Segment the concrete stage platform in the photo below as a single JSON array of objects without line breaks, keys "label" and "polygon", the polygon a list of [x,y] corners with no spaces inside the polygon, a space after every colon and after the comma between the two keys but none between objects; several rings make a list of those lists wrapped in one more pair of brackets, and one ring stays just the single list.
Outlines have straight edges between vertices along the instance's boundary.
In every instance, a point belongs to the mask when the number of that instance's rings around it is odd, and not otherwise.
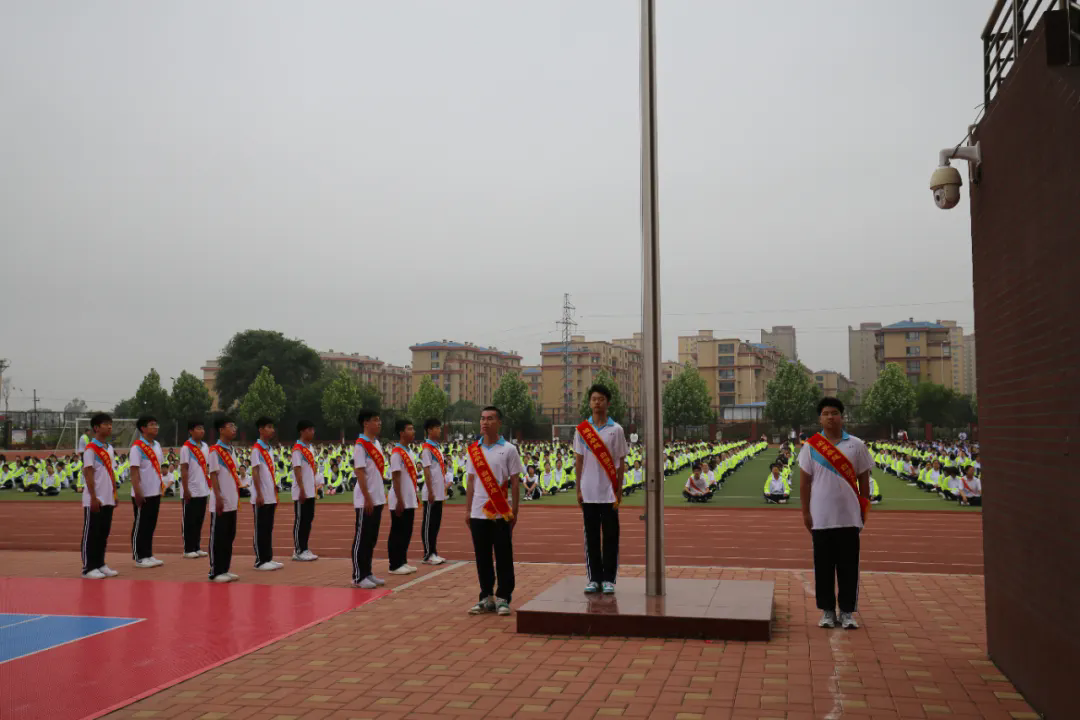
[{"label": "concrete stage platform", "polygon": [[615,595],[583,594],[586,577],[568,577],[557,582],[517,611],[517,632],[532,634],[700,638],[745,641],[768,641],[771,636],[774,585],[773,581],[746,581],[703,579],[667,579],[665,597],[646,597],[644,578],[626,578],[619,581]]}]

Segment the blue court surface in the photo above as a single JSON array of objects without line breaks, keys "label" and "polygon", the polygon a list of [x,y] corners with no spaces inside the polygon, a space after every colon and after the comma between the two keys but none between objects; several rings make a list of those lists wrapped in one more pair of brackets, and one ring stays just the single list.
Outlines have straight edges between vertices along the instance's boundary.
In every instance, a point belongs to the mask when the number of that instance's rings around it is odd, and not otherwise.
[{"label": "blue court surface", "polygon": [[140,621],[140,618],[126,618],[62,615],[0,614],[0,664],[59,646],[71,643]]}]

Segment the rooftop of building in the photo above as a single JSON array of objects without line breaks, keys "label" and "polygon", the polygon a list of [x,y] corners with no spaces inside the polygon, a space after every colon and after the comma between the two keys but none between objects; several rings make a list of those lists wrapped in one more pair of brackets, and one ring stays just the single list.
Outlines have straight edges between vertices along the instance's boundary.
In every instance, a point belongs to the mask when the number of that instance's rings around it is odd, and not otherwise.
[{"label": "rooftop of building", "polygon": [[884,330],[902,330],[925,329],[947,329],[945,326],[935,322],[923,321],[916,321],[910,319],[907,321],[902,321],[880,328]]},{"label": "rooftop of building", "polygon": [[410,346],[411,351],[419,350],[450,349],[470,350],[481,353],[493,354],[508,358],[519,359],[522,357],[512,350],[509,352],[501,351],[494,347],[484,347],[476,345],[472,343],[463,343],[455,341],[444,340],[438,341],[430,341]]}]

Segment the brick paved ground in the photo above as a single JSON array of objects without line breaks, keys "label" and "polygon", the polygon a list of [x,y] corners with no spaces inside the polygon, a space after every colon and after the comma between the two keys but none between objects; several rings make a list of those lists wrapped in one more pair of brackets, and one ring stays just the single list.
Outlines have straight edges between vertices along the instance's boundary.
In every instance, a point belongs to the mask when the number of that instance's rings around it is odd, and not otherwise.
[{"label": "brick paved ground", "polygon": [[[772,579],[776,584],[774,640],[768,644],[526,636],[514,633],[514,618],[469,617],[464,612],[475,600],[475,570],[463,564],[147,698],[109,716],[121,718],[305,718],[409,718],[550,717],[585,718],[611,716],[662,718],[932,718],[944,715],[1009,719],[1038,717],[986,657],[982,578],[974,576],[864,574],[861,594],[863,630],[818,630],[811,572],[708,568],[670,569],[670,577]],[[340,586],[349,573],[347,560],[322,560],[310,564],[288,563],[285,570],[267,574],[241,570],[246,581]],[[0,562],[6,575],[70,575],[79,558],[71,553],[2,552]],[[580,566],[519,564],[516,607],[561,577],[582,572]],[[121,555],[109,561],[129,578],[191,579],[193,562],[166,556],[167,566],[155,571],[135,571]],[[391,587],[417,579],[416,575],[389,579]],[[638,567],[625,569],[626,576],[642,574]]]}]

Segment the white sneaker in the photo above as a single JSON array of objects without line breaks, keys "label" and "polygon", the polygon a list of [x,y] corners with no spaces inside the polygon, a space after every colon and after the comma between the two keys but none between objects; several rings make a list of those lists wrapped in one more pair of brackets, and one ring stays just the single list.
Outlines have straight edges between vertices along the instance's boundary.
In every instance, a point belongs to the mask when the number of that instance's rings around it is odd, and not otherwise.
[{"label": "white sneaker", "polygon": [[284,564],[278,561],[269,561],[269,563],[273,565],[278,569],[284,568]]},{"label": "white sneaker", "polygon": [[436,555],[434,555],[429,558],[429,563],[433,565],[440,565],[445,563],[448,561],[443,557]]},{"label": "white sneaker", "polygon": [[255,569],[259,571],[274,571],[279,569],[279,566],[275,563],[269,561],[257,566]]},{"label": "white sneaker", "polygon": [[208,552],[200,550],[197,551],[197,556],[201,558],[206,557],[208,557]]},{"label": "white sneaker", "polygon": [[103,579],[107,576],[98,569],[94,569],[82,574],[82,577],[86,579]]},{"label": "white sneaker", "polygon": [[384,586],[386,581],[372,574],[368,577],[378,586]]},{"label": "white sneaker", "polygon": [[418,571],[418,568],[410,564],[406,563],[405,567],[407,567],[410,571],[410,572],[414,573]]},{"label": "white sneaker", "polygon": [[818,624],[822,628],[834,628],[836,621],[836,612],[825,610]]},{"label": "white sneaker", "polygon": [[320,557],[309,550],[305,550],[301,555],[301,558],[305,561],[314,561]]},{"label": "white sneaker", "polygon": [[389,570],[389,574],[394,575],[406,575],[410,574],[416,570],[411,568],[407,565],[403,565],[397,568]]},{"label": "white sneaker", "polygon": [[156,562],[151,558],[142,558],[144,559],[135,562],[135,567],[140,568],[153,568],[158,566]]},{"label": "white sneaker", "polygon": [[303,557],[302,558],[302,554],[294,552],[290,558],[294,561],[305,561]]},{"label": "white sneaker", "polygon": [[228,572],[229,573],[224,573],[230,576],[234,581],[239,579],[240,576],[234,573]]},{"label": "white sneaker", "polygon": [[859,625],[854,618],[852,613],[840,612],[839,615],[839,620],[843,629],[858,629]]},{"label": "white sneaker", "polygon": [[369,576],[358,583],[354,582],[352,584],[353,588],[366,589],[374,589],[378,587],[378,586],[373,579],[373,576]]},{"label": "white sneaker", "polygon": [[104,565],[97,569],[107,577],[114,577],[120,574],[106,565]]},{"label": "white sneaker", "polygon": [[185,552],[182,557],[186,559],[195,559],[201,557],[197,551],[192,551],[190,552]]},{"label": "white sneaker", "polygon": [[227,573],[223,573],[214,577],[212,581],[216,583],[229,583],[234,581],[235,579],[231,574]]},{"label": "white sneaker", "polygon": [[155,557],[152,556],[148,559],[153,563],[153,567],[156,567],[164,565],[164,561],[160,560]]}]

